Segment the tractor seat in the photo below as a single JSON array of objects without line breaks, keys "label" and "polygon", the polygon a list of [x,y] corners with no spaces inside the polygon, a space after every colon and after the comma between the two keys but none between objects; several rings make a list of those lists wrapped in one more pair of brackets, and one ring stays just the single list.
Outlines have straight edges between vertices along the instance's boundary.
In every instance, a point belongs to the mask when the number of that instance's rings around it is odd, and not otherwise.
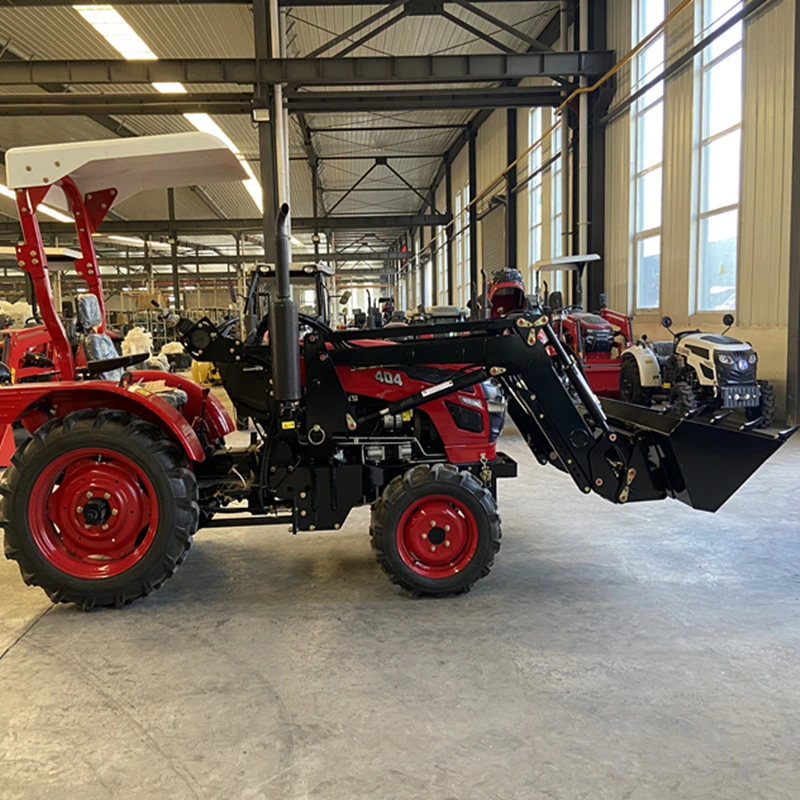
[{"label": "tractor seat", "polygon": [[652,342],[652,341],[648,343],[653,352],[658,360],[659,364],[664,365],[674,353],[674,343],[671,341],[662,341]]},{"label": "tractor seat", "polygon": [[164,391],[156,392],[157,396],[176,409],[182,408],[188,400],[188,396],[186,392],[177,388],[169,388]]},{"label": "tractor seat", "polygon": [[98,300],[93,294],[81,294],[77,299],[77,315],[80,326],[85,332],[83,342],[87,362],[91,362],[93,366],[92,373],[101,379],[119,381],[123,372],[123,368],[117,364],[109,365],[107,370],[98,371],[98,367],[102,369],[104,361],[116,361],[119,357],[111,339],[107,334],[94,332],[94,328],[100,325],[103,321]]}]

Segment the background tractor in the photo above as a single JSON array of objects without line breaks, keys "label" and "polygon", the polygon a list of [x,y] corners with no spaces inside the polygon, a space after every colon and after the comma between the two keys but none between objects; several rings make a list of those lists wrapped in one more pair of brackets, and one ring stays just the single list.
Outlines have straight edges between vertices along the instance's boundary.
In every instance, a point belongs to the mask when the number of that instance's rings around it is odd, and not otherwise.
[{"label": "background tractor", "polygon": [[[584,272],[588,264],[598,262],[601,258],[596,254],[558,258],[548,262],[541,262],[536,266],[537,292],[541,297],[544,308],[551,314],[553,325],[562,341],[575,355],[582,367],[587,381],[592,389],[599,397],[618,398],[619,375],[622,364],[622,352],[633,344],[632,317],[606,308],[603,294],[600,309],[596,312],[584,311],[582,307],[582,286]],[[564,297],[561,291],[549,291],[546,283],[539,278],[543,271],[552,272],[565,272],[573,277],[573,302],[569,305],[564,305]]]},{"label": "background tractor", "polygon": [[[497,445],[508,412],[537,460],[563,472],[579,490],[619,504],[674,498],[702,510],[715,511],[796,429],[767,435],[727,424],[665,414],[611,400],[600,404],[545,313],[537,308],[506,318],[452,324],[454,336],[438,337],[438,325],[334,331],[321,321],[300,315],[291,294],[288,206],[282,206],[277,226],[276,289],[258,329],[269,334],[248,340],[205,317],[196,321],[167,313],[186,351],[198,360],[216,363],[231,400],[254,420],[249,444],[234,449],[224,442],[234,423],[209,390],[172,373],[129,370],[137,356],[97,360],[80,374],[53,303],[35,210],[48,192],[74,215],[82,252],[76,268],[96,273],[92,236],[113,202],[137,189],[241,179],[243,171],[235,156],[212,135],[193,133],[16,149],[6,153],[7,181],[15,191],[23,238],[16,251],[22,268],[30,274],[52,339],[59,382],[23,384],[1,388],[0,425],[20,421],[32,435],[17,451],[0,484],[0,520],[5,530],[5,556],[18,562],[24,581],[43,587],[53,601],[92,606],[122,606],[162,586],[182,563],[199,527],[289,525],[293,532],[340,529],[354,506],[372,506],[370,534],[375,557],[394,582],[415,595],[447,596],[464,592],[489,573],[501,541],[496,483],[516,475],[517,466]],[[47,163],[51,176],[54,156],[62,166],[48,186],[35,183]],[[122,367],[119,381],[87,380],[89,374]]]},{"label": "background tractor", "polygon": [[733,314],[723,316],[724,331],[720,334],[703,332],[698,329],[675,332],[671,331],[672,321],[668,315],[662,318],[662,326],[672,333],[673,341],[650,342],[645,336],[623,353],[623,363],[619,379],[620,399],[643,405],[665,402],[682,414],[710,411],[742,409],[749,425],[765,427],[771,424],[775,416],[776,400],[774,387],[767,381],[757,379],[758,356],[751,344],[726,335],[734,320]]}]

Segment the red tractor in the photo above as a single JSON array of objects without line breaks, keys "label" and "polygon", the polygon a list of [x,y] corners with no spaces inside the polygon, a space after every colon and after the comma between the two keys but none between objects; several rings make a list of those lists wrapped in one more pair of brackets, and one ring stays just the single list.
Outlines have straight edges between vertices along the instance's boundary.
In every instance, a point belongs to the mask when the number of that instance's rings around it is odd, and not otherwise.
[{"label": "red tractor", "polygon": [[[583,274],[587,265],[600,260],[599,254],[568,256],[537,265],[537,284],[545,286],[542,298],[543,307],[552,315],[552,323],[559,337],[574,353],[581,365],[587,381],[595,394],[602,397],[615,398],[619,396],[619,375],[622,364],[622,352],[634,344],[632,318],[624,314],[606,308],[604,303],[597,313],[584,311],[581,304]],[[541,271],[562,271],[576,275],[574,301],[571,306],[564,306],[563,295],[560,291],[549,292],[546,283],[538,281]]]},{"label": "red tractor", "polygon": [[[371,539],[377,560],[395,583],[415,594],[443,596],[464,592],[489,572],[501,542],[496,480],[516,475],[516,464],[497,449],[506,411],[511,415],[537,460],[561,470],[582,493],[596,493],[615,504],[674,497],[694,507],[714,512],[795,430],[770,435],[611,401],[601,406],[545,314],[537,310],[502,319],[457,323],[454,337],[436,338],[437,326],[335,331],[317,319],[300,315],[291,297],[287,205],[278,218],[276,288],[268,313],[251,336],[244,340],[207,318],[194,321],[170,314],[179,338],[193,358],[216,363],[231,399],[253,419],[255,430],[248,445],[234,449],[224,444],[233,422],[210,392],[174,374],[125,371],[118,382],[90,380],[90,374],[132,366],[128,358],[104,358],[90,361],[84,374],[76,372],[72,350],[53,306],[35,208],[50,189],[74,215],[82,252],[78,268],[96,277],[100,308],[102,294],[91,237],[114,200],[136,189],[240,179],[244,173],[232,153],[211,135],[195,133],[9,150],[6,156],[8,183],[15,191],[24,239],[17,249],[20,266],[32,276],[43,317],[53,338],[59,381],[1,388],[0,424],[20,420],[31,434],[2,478],[0,509],[6,556],[18,562],[24,581],[43,587],[54,602],[73,602],[84,608],[128,603],[160,587],[183,562],[198,527],[289,524],[293,532],[340,529],[353,506],[372,505]],[[51,184],[37,184],[43,174],[54,176]]]}]

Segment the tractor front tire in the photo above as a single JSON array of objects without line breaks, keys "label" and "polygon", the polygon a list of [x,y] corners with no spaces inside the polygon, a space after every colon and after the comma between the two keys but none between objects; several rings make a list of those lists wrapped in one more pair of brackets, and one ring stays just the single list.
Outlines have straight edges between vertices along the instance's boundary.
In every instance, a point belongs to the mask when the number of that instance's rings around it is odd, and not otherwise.
[{"label": "tractor front tire", "polygon": [[697,410],[699,403],[696,391],[693,386],[683,381],[679,381],[673,384],[671,397],[673,407],[679,414],[684,415],[691,413]]},{"label": "tractor front tire", "polygon": [[87,611],[96,606],[123,606],[159,588],[184,560],[198,525],[197,483],[181,449],[154,425],[121,411],[104,409],[86,409],[46,422],[15,455],[0,484],[0,523],[5,530],[5,557],[17,561],[25,584],[41,586],[53,602],[74,603]]},{"label": "tractor front tire", "polygon": [[750,421],[761,418],[761,421],[756,427],[764,428],[768,427],[773,421],[776,413],[776,393],[773,385],[766,381],[758,381],[761,391],[761,401],[758,407],[745,409],[746,419]]},{"label": "tractor front tire", "polygon": [[371,542],[378,562],[393,582],[416,596],[451,596],[469,591],[475,582],[490,572],[501,538],[500,519],[494,497],[471,472],[459,470],[451,464],[437,464],[433,466],[419,465],[392,480],[372,508]]}]

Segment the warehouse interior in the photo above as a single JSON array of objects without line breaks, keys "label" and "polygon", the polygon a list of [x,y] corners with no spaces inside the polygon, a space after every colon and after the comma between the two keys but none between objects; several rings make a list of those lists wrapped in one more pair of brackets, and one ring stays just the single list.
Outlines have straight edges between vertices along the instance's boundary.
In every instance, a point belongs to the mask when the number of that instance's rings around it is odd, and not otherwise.
[{"label": "warehouse interior", "polygon": [[[357,507],[337,529],[232,522],[201,529],[174,579],[131,606],[84,611],[32,587],[8,537],[0,575],[0,790],[2,798],[460,798],[794,798],[800,781],[797,758],[799,513],[793,499],[800,454],[793,426],[800,421],[800,120],[800,21],[795,0],[563,0],[559,2],[268,0],[123,0],[77,4],[63,0],[0,0],[0,319],[9,330],[41,323],[20,209],[31,192],[12,175],[13,149],[200,133],[214,135],[241,179],[194,184],[144,189],[112,203],[92,240],[109,331],[147,335],[152,356],[177,337],[166,318],[237,320],[258,266],[280,272],[280,205],[288,203],[294,304],[347,337],[356,329],[434,320],[437,307],[458,318],[452,338],[489,316],[496,272],[517,270],[531,306],[552,314],[549,297],[593,313],[609,308],[632,326],[629,347],[670,339],[673,331],[703,331],[748,350],[774,405],[768,420],[750,414],[736,431],[773,442],[776,453],[713,515],[674,501],[626,505],[631,469],[621,499],[577,496],[569,475],[547,466],[516,417],[508,420],[497,446],[516,462],[516,479],[496,481],[503,544],[490,573],[469,592],[450,597],[413,597],[385,579],[370,548],[370,503]],[[87,294],[84,243],[59,189],[43,198],[36,215],[55,308],[64,320]],[[231,447],[255,448],[260,429],[220,385],[209,394],[244,424],[225,439]],[[691,406],[684,415],[706,429],[731,425],[728,414]],[[655,414],[677,414],[668,374],[653,394]],[[18,461],[34,429],[14,427]],[[714,481],[712,462],[697,458],[697,479]],[[736,461],[737,451],[718,446],[719,460]],[[6,475],[0,493],[21,491]],[[401,381],[385,369],[376,380]]]}]

